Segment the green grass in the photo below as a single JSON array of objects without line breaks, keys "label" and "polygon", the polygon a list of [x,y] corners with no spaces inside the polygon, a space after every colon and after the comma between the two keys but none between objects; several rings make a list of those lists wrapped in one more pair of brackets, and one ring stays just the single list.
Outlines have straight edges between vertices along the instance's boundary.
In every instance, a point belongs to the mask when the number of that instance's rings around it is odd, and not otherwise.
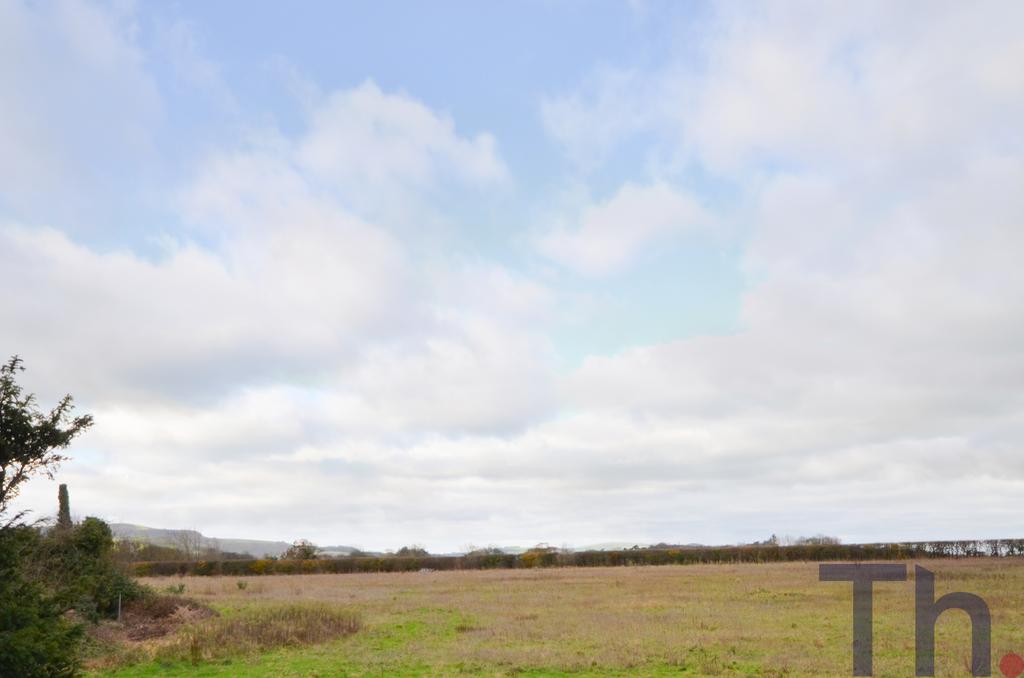
[{"label": "green grass", "polygon": [[[227,620],[285,604],[314,602],[360,613],[363,628],[347,637],[313,645],[234,654],[198,663],[148,661],[108,673],[113,676],[418,676],[449,675],[510,676],[744,676],[766,678],[797,676],[848,676],[851,672],[851,592],[848,584],[818,582],[815,563],[391,574],[254,577],[243,591],[233,579],[185,578],[187,593],[216,607]],[[928,562],[937,576],[937,596],[954,589],[978,593],[987,600],[993,615],[993,667],[1006,651],[1024,652],[1024,563],[1016,559]],[[877,585],[875,601],[875,676],[889,678],[913,675],[913,581]],[[937,628],[937,676],[965,676],[970,633],[965,615],[954,613],[942,616]]]}]

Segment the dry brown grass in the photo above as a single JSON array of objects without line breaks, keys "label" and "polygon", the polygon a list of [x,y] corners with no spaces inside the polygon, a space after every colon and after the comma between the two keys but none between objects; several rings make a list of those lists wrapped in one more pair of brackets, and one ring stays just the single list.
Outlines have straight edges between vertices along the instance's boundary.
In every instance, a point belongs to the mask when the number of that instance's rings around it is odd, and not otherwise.
[{"label": "dry brown grass", "polygon": [[91,650],[85,662],[88,667],[94,669],[111,668],[151,659],[160,646],[175,641],[177,632],[184,627],[190,627],[217,615],[210,607],[190,599],[174,595],[155,595],[142,598],[125,605],[120,622],[106,620],[95,626],[87,626]]},{"label": "dry brown grass", "polygon": [[338,639],[356,633],[361,627],[360,617],[351,611],[320,603],[277,603],[253,607],[228,616],[210,619],[190,627],[173,642],[162,646],[155,656],[162,660],[188,660],[193,663],[226,657],[253,655],[279,648],[312,645]]},{"label": "dry brown grass", "polygon": [[[410,666],[435,667],[441,674],[454,668],[504,674],[533,668],[560,671],[678,667],[700,675],[843,676],[850,675],[851,593],[849,584],[819,582],[815,563],[641,567],[252,577],[244,591],[236,585],[237,578],[185,578],[186,593],[230,613],[288,602],[313,601],[360,611],[366,628],[339,647],[325,665],[397,673]],[[1016,558],[923,562],[936,573],[937,595],[956,590],[975,592],[985,597],[993,614],[993,661],[1010,651],[1024,652],[1024,562]],[[913,582],[877,584],[875,598],[876,676],[913,675]],[[969,641],[965,614],[953,613],[941,617],[937,630],[938,676],[962,675]],[[148,581],[159,589],[177,578]]]}]

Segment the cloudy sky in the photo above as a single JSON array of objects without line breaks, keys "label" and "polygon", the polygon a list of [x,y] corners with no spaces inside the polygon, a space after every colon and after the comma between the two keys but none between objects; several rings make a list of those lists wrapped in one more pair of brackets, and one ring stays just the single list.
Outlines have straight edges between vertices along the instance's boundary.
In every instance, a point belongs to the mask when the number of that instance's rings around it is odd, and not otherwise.
[{"label": "cloudy sky", "polygon": [[1024,535],[1024,13],[1024,3],[682,3],[676,2],[366,3],[40,3],[3,0],[0,17],[0,353],[26,359],[25,384],[47,404],[68,390],[98,423],[76,443],[55,482],[32,481],[18,503],[43,515],[54,511],[57,481],[70,484],[74,513],[227,537],[295,539],[382,549],[413,542],[441,551],[469,544],[585,544],[610,540],[730,543],[781,534],[829,533],[848,541]]}]

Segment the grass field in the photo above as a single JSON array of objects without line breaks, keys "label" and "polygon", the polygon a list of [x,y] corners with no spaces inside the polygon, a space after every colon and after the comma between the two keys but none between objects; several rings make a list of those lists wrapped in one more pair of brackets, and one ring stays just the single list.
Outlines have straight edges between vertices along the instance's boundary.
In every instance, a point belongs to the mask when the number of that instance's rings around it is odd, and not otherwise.
[{"label": "grass field", "polygon": [[[158,589],[184,582],[186,595],[211,605],[226,619],[283,604],[313,601],[360,616],[363,628],[350,636],[315,645],[192,662],[162,663],[150,660],[119,669],[111,675],[266,676],[519,675],[851,676],[851,585],[819,582],[816,563],[609,568],[433,572],[397,574],[274,576],[248,578],[241,589],[236,578],[158,578],[144,582]],[[993,673],[999,676],[998,661],[1008,651],[1024,652],[1024,561],[1015,559],[933,560],[921,563],[936,573],[936,596],[959,589],[983,595],[991,610]],[[909,581],[875,585],[875,676],[913,676],[914,619],[913,564],[908,562]],[[953,612],[942,615],[937,626],[937,676],[969,676],[969,625],[965,613]]]}]

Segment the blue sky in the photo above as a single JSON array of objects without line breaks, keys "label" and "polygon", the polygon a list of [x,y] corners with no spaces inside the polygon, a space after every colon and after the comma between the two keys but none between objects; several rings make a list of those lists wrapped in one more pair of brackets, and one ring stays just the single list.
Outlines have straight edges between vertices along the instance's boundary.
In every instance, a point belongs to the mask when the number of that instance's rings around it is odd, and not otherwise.
[{"label": "blue sky", "polygon": [[[25,356],[29,385],[47,399],[69,389],[98,422],[62,470],[81,512],[161,527],[197,527],[210,535],[319,540],[381,549],[416,541],[441,550],[486,543],[636,541],[735,542],[781,533],[832,532],[848,540],[1007,535],[1013,531],[1022,438],[1019,245],[1024,50],[1018,6],[775,4],[646,2],[410,3],[106,3],[70,1],[50,4],[12,2],[1,7],[0,263],[20,292],[1,300],[0,349]],[[38,480],[21,496],[24,507],[48,513],[55,487]]]},{"label": "blue sky", "polygon": [[[301,134],[308,112],[308,97],[371,83],[387,92],[407,96],[452,119],[461,135],[492,134],[497,140],[511,180],[497,190],[446,195],[447,246],[469,257],[487,257],[517,270],[534,271],[545,264],[528,241],[576,193],[585,192],[590,199],[607,199],[625,182],[652,174],[647,167],[659,139],[651,132],[623,140],[600,161],[581,165],[546,134],[543,104],[608,69],[649,69],[669,58],[688,56],[709,8],[699,4],[541,3],[516,8],[456,3],[433,6],[347,6],[339,3],[309,4],[298,8],[254,3],[197,4],[174,7],[141,4],[121,12],[122,28],[131,32],[155,100],[147,117],[132,123],[146,126],[142,149],[132,149],[133,157],[108,157],[91,143],[91,129],[67,130],[72,146],[82,144],[82,190],[70,206],[41,195],[27,210],[11,209],[12,213],[52,219],[82,242],[104,249],[128,246],[141,256],[160,256],[154,241],[171,234],[206,242],[207,234],[194,231],[181,217],[172,187],[187,183],[196,164],[230,140],[241,146],[262,126],[287,134]],[[568,296],[591,296],[596,307],[563,323],[552,333],[561,359],[574,366],[589,352],[611,352],[631,343],[662,341],[693,334],[728,331],[735,326],[742,276],[738,264],[739,232],[723,238],[690,240],[669,252],[652,252],[632,274],[607,281],[559,279],[559,288]],[[717,201],[730,184],[689,167],[661,172]],[[105,110],[88,127],[104,127]]]}]

